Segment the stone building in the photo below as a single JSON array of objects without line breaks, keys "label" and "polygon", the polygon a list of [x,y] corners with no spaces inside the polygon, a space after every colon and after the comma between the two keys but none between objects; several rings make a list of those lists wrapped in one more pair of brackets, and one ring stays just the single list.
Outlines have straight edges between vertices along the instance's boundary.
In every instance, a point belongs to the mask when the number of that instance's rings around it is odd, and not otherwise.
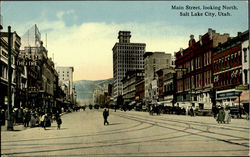
[{"label": "stone building", "polygon": [[[8,44],[9,46],[8,39],[8,32],[1,32],[0,35],[0,90],[0,108],[5,109],[7,108],[8,98],[8,54]],[[15,98],[17,93],[16,94],[17,77],[16,79],[17,65],[16,67],[18,55],[20,51],[21,41],[21,39],[19,35],[15,32],[11,32],[11,58],[12,65],[11,63],[12,73],[12,79],[11,88],[13,92],[12,93],[12,105],[13,107],[15,102],[14,99]]]},{"label": "stone building", "polygon": [[136,85],[138,81],[143,79],[144,77],[144,70],[135,70],[133,71],[127,71],[123,79],[122,80],[123,89],[122,94],[124,100],[124,104],[128,104],[133,101],[135,102],[136,98]]},{"label": "stone building", "polygon": [[27,79],[28,77],[27,90],[26,99],[27,101],[25,106],[33,109],[40,110],[44,112],[52,112],[52,109],[55,105],[55,100],[54,93],[56,90],[56,80],[57,74],[54,63],[51,58],[48,57],[48,50],[44,47],[43,43],[40,38],[40,33],[36,25],[34,25],[23,34],[22,39],[22,48],[19,55],[20,59],[18,64],[23,64],[27,65]]},{"label": "stone building", "polygon": [[115,102],[116,102],[118,95],[122,95],[122,83],[121,81],[125,75],[126,72],[131,70],[135,70],[140,69],[138,70],[143,70],[143,66],[144,64],[143,59],[143,55],[145,51],[146,44],[144,43],[131,43],[130,40],[131,36],[130,31],[119,31],[118,36],[119,42],[115,44],[112,50],[113,50],[113,73],[114,83],[113,98]]},{"label": "stone building", "polygon": [[[152,89],[152,84],[156,78],[156,71],[163,68],[169,68],[172,64],[172,59],[171,54],[168,54],[164,52],[146,52],[144,55],[144,62],[145,78],[144,76],[145,84],[145,100],[149,102],[152,101],[152,94],[150,93],[155,93],[157,96],[157,93],[151,91]],[[157,85],[156,86],[157,88]]]},{"label": "stone building", "polygon": [[68,90],[65,90],[66,97],[67,101],[72,102],[74,98],[73,85],[73,77],[74,67],[65,67],[57,66],[56,68],[57,74],[58,72],[59,82],[60,82],[65,85],[66,85]]},{"label": "stone building", "polygon": [[213,58],[213,48],[218,47],[219,43],[223,43],[227,41],[230,36],[227,34],[220,34],[215,32],[217,31],[208,28],[208,32],[201,36],[199,36],[199,41],[196,42],[193,35],[190,36],[190,39],[188,44],[188,48],[182,49],[176,53],[176,69],[185,69],[185,71],[177,71],[177,105],[178,105],[187,109],[192,106],[201,110],[205,109],[209,110],[212,108],[213,100],[212,96],[213,88],[213,83],[212,79],[213,75],[213,66],[212,62]]}]

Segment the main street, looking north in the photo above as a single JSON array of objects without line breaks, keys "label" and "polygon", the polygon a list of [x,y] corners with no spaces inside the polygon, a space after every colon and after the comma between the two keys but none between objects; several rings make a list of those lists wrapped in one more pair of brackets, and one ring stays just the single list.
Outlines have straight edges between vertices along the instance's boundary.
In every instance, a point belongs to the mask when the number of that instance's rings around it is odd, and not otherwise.
[{"label": "main street, looking north", "polygon": [[1,156],[65,156],[65,157],[72,156],[134,156],[192,156],[196,155],[203,156],[221,156],[249,156],[249,121],[242,119],[232,119],[231,124],[218,124],[213,117],[193,117],[181,115],[150,115],[146,112],[126,111],[128,112],[110,110],[110,116],[108,117],[109,125],[103,125],[102,110],[88,110],[76,112],[66,114],[62,116],[62,122],[61,130],[57,130],[55,121],[51,124],[53,125],[45,130],[39,127],[33,128],[24,128],[21,126],[14,126],[20,131],[6,131],[2,126],[1,139]]}]

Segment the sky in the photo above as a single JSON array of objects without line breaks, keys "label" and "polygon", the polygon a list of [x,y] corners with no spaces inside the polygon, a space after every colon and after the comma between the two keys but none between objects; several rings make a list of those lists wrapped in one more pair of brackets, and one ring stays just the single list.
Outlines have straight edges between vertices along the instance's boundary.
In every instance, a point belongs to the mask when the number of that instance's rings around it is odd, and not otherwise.
[{"label": "sky", "polygon": [[[238,32],[242,32],[248,30],[248,1],[241,1],[5,1],[1,3],[1,13],[3,17],[3,31],[7,31],[9,24],[15,32],[21,36],[36,23],[45,43],[45,35],[47,34],[47,46],[49,58],[54,56],[54,61],[56,66],[74,66],[74,71],[73,80],[98,80],[107,79],[113,77],[113,64],[112,49],[117,40],[119,30],[131,31],[131,42],[138,43],[146,43],[146,51],[154,52],[159,51],[173,54],[183,48],[187,48],[191,33],[197,41],[199,36],[205,34],[211,28],[222,34],[228,33],[232,36],[236,36]],[[224,6],[236,6],[237,10],[203,10],[203,5],[213,7]],[[191,11],[194,13],[198,12],[202,13],[209,12],[215,13],[217,16],[213,17],[209,16],[191,16]],[[186,10],[186,5],[191,6],[200,6],[201,10]],[[218,16],[218,12],[229,12],[231,16]],[[171,9],[174,5],[179,6],[183,6],[184,10]],[[180,12],[185,12],[189,12],[190,16],[180,16]]]}]

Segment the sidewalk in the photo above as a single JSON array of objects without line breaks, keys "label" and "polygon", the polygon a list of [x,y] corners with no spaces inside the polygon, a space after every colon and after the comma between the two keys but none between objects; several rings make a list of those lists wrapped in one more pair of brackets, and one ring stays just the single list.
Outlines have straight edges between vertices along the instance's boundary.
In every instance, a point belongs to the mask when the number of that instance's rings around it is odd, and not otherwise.
[{"label": "sidewalk", "polygon": [[[22,124],[17,124],[13,126],[13,130],[14,129],[13,131],[22,131],[31,128],[29,127],[24,127],[24,125]],[[7,121],[6,121],[4,126],[1,126],[1,131],[4,131],[2,132],[7,131]],[[68,114],[68,112],[64,112],[60,114],[62,115],[60,116],[66,115],[64,114]],[[53,120],[52,123],[54,122]],[[35,126],[34,128],[36,128]]]},{"label": "sidewalk", "polygon": [[[31,127],[24,127],[24,125],[22,124],[17,124],[13,126],[13,128],[14,130],[12,131],[20,131],[24,130]],[[6,124],[3,126],[1,126],[1,131],[7,131],[7,121]]]}]

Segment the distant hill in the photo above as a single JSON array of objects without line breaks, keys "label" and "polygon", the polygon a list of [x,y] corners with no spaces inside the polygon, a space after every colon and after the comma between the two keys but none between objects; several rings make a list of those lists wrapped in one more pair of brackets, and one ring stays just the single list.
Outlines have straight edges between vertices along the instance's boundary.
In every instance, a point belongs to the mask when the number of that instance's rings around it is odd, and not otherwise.
[{"label": "distant hill", "polygon": [[82,104],[86,104],[91,103],[93,93],[94,89],[99,89],[97,88],[103,87],[104,84],[108,83],[112,84],[113,82],[113,78],[109,78],[111,79],[101,80],[94,81],[90,80],[86,80],[74,81],[73,83],[73,87],[74,85],[77,93],[77,101],[78,101]]}]

